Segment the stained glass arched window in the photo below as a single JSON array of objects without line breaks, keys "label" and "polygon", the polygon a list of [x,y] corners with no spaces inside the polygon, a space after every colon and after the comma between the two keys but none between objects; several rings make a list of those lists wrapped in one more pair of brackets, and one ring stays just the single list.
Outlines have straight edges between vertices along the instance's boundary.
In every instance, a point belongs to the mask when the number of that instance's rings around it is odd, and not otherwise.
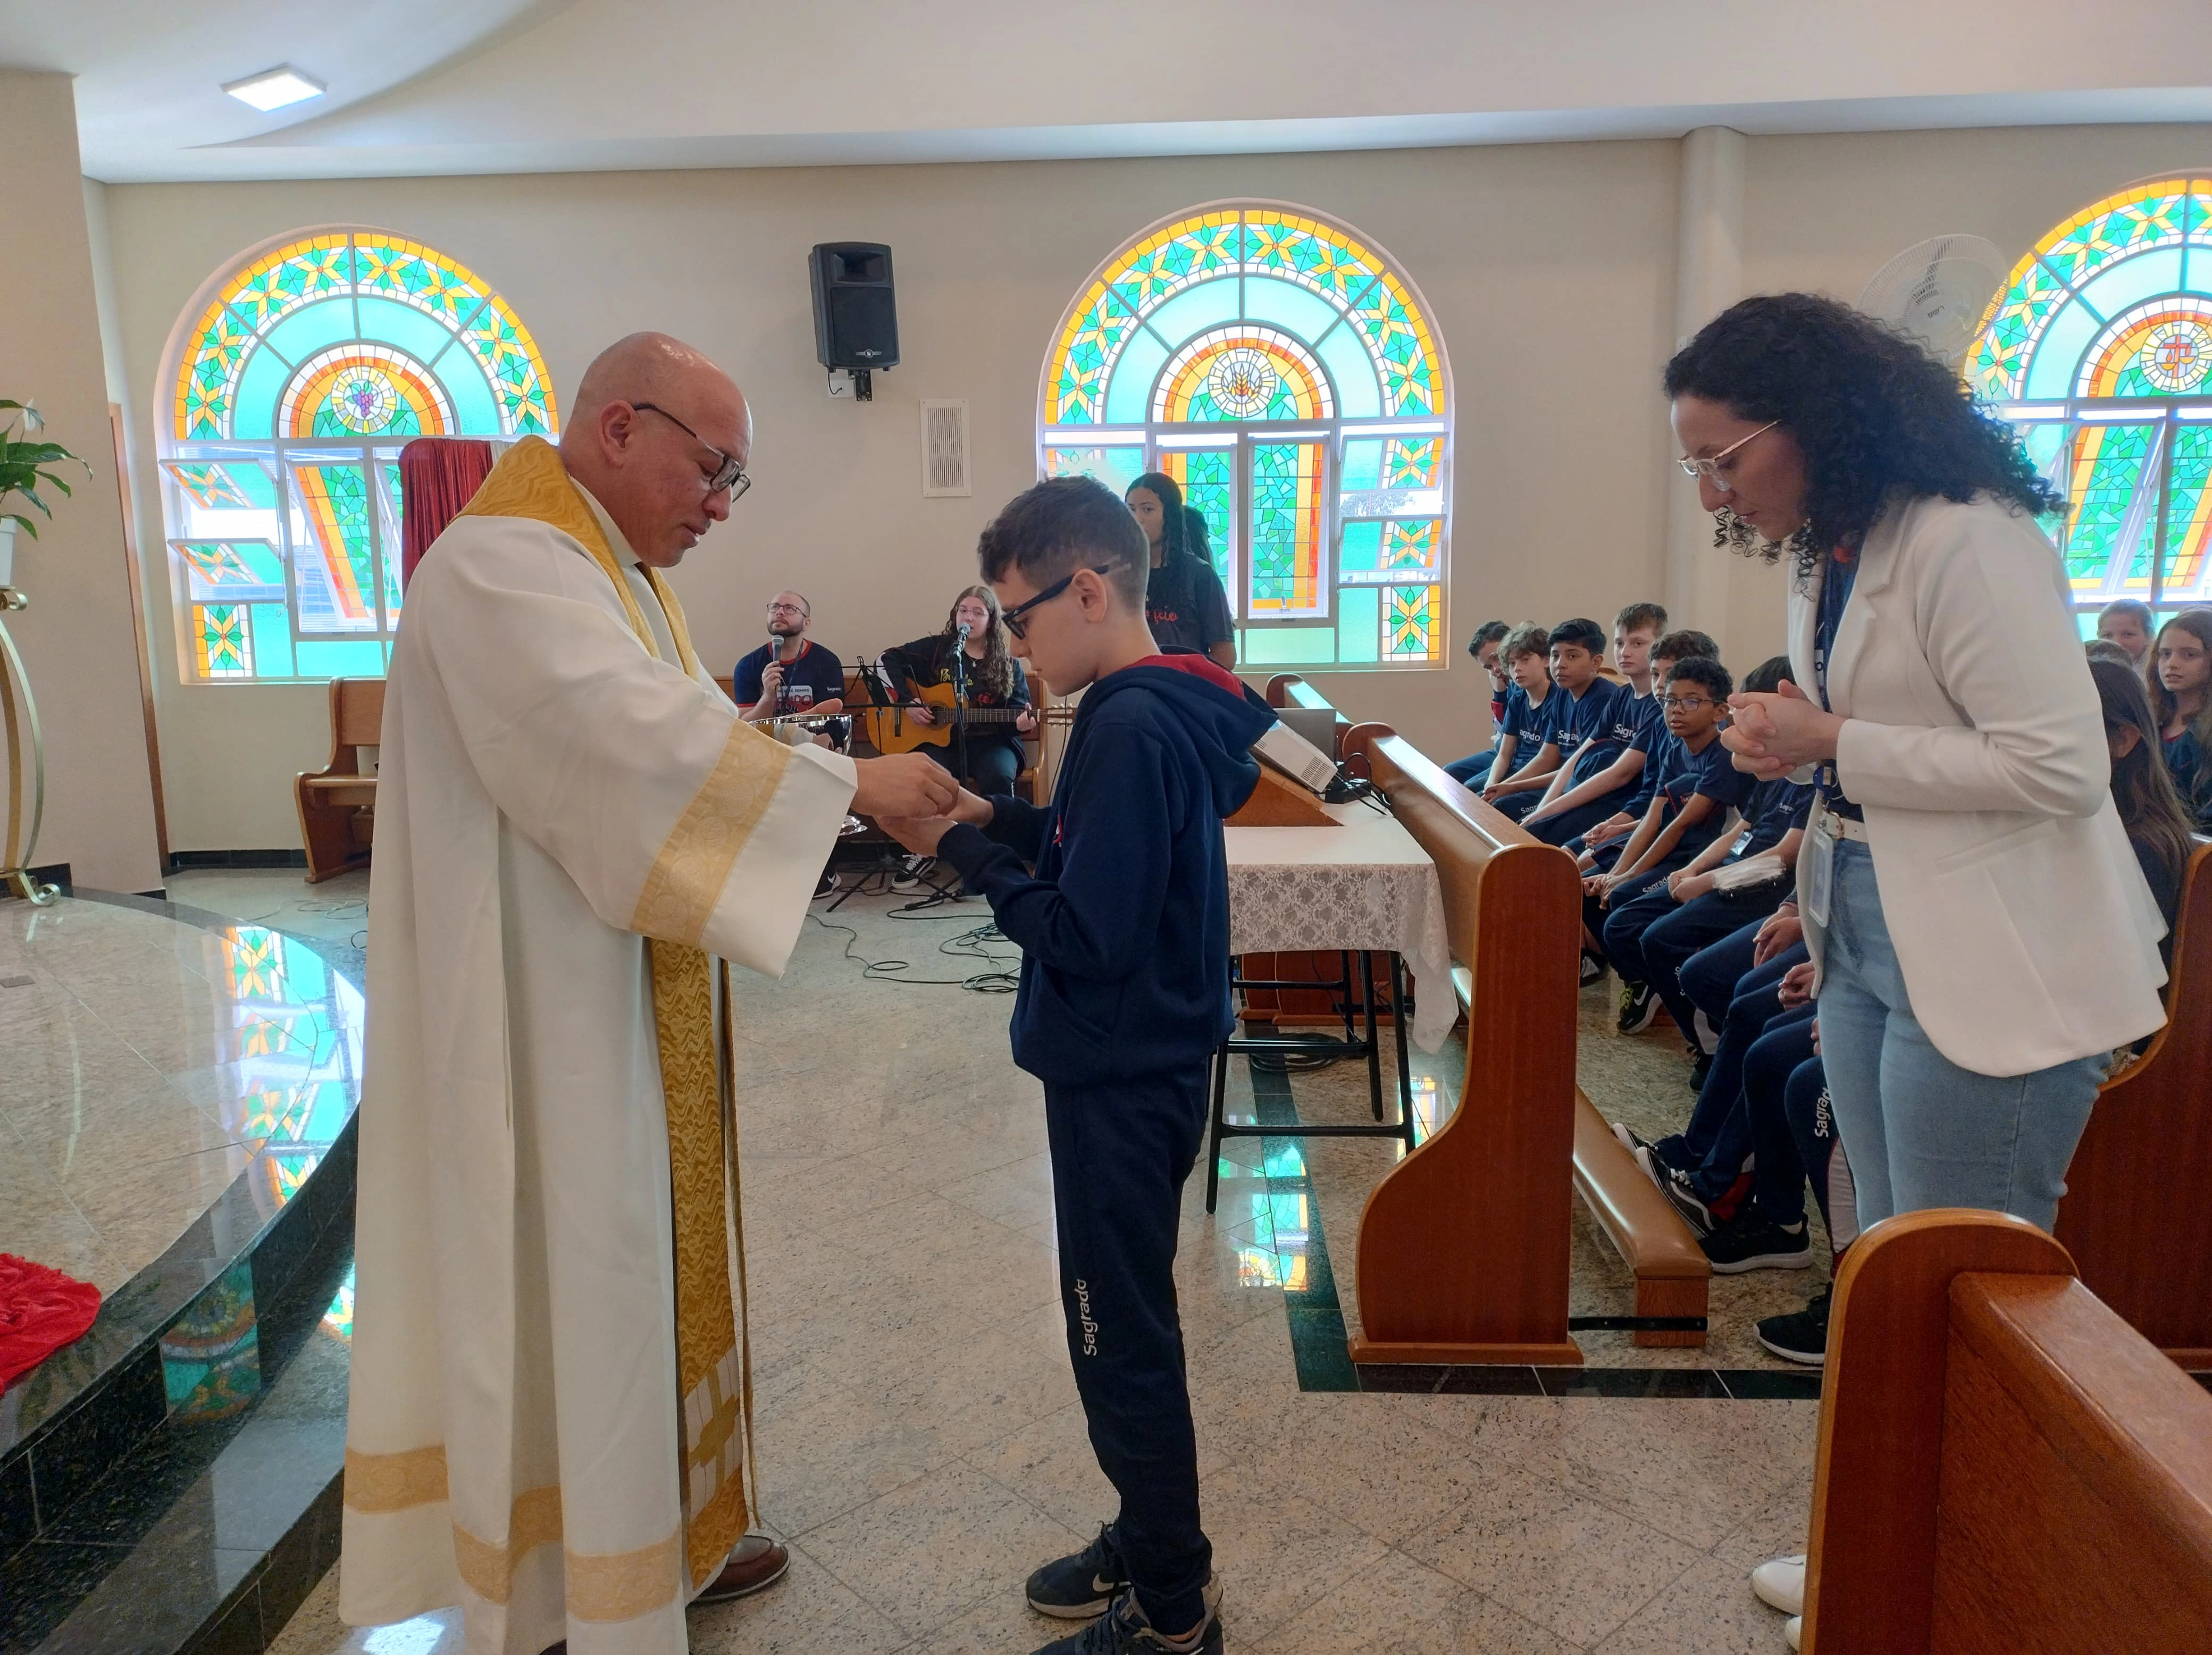
[{"label": "stained glass arched window", "polygon": [[1388,257],[1346,228],[1279,203],[1220,203],[1152,226],[1102,265],[1065,315],[1042,374],[1039,462],[1043,474],[1092,473],[1119,490],[1151,468],[1173,475],[1208,522],[1212,560],[1228,590],[1238,627],[1240,662],[1255,665],[1435,666],[1443,661],[1450,461],[1449,377],[1443,354],[1413,283]]},{"label": "stained glass arched window", "polygon": [[2136,185],[2088,206],[2051,231],[2021,259],[1990,307],[1966,363],[1969,383],[2019,426],[2036,461],[2073,503],[2066,522],[2049,525],[2063,550],[2079,609],[2087,613],[2123,595],[2173,609],[2212,601],[2212,560],[2206,556],[2212,522],[2212,179],[2177,177]]},{"label": "stained glass arched window", "polygon": [[505,440],[556,430],[554,390],[537,345],[512,309],[471,271],[420,244],[368,229],[325,233],[276,247],[228,273],[181,334],[161,465],[185,677],[191,681],[282,680],[383,673],[399,607],[400,449],[415,436],[454,435]]}]

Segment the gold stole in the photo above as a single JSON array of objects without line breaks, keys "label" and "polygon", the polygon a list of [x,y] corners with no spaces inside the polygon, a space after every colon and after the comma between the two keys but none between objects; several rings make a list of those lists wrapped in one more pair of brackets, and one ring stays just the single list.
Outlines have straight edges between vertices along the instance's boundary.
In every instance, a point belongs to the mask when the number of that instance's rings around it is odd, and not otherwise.
[{"label": "gold stole", "polygon": [[[686,1560],[694,1591],[706,1585],[746,1531],[750,1518],[744,1476],[751,1457],[752,1408],[749,1340],[739,1323],[730,1278],[731,1241],[734,1236],[740,1289],[744,1277],[742,1225],[738,1217],[728,964],[686,943],[649,937],[656,1032],[666,1111],[673,1216],[677,1342],[683,1437]],[[461,514],[523,518],[547,524],[580,541],[605,571],[643,648],[659,659],[652,632],[591,506],[572,483],[554,447],[534,436],[511,447]],[[695,675],[698,666],[680,605],[656,569],[642,569],[664,610],[685,672]],[[721,992],[720,1019],[715,1013],[715,971]]]}]

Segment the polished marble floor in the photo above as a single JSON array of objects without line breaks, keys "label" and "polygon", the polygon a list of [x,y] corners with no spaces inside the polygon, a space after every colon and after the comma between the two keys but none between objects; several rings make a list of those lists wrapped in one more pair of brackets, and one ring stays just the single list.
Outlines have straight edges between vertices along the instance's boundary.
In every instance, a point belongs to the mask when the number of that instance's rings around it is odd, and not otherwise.
[{"label": "polished marble floor", "polygon": [[[983,969],[955,940],[988,916],[977,904],[899,920],[866,897],[842,910],[854,939],[810,922],[786,981],[745,995],[742,1137],[764,1523],[793,1543],[793,1578],[762,1598],[691,1617],[698,1652],[1028,1652],[1060,1629],[1025,1611],[1019,1585],[1034,1564],[1082,1542],[1113,1508],[1075,1406],[1054,1294],[1049,1190],[1037,1086],[1006,1060],[1004,997],[864,979],[853,958],[913,961],[908,977],[960,979]],[[1693,1652],[1782,1651],[1781,1620],[1753,1599],[1746,1572],[1762,1557],[1802,1546],[1817,1415],[1814,1402],[1373,1394],[1302,1389],[1290,1309],[1319,1264],[1312,1238],[1324,1233],[1347,1282],[1360,1200],[1390,1147],[1311,1141],[1310,1208],[1286,1205],[1263,1161],[1280,1139],[1237,1142],[1219,1216],[1205,1214],[1201,1178],[1188,1188],[1179,1272],[1206,1505],[1231,1649],[1270,1652]],[[336,1622],[336,1573],[325,1579],[273,1646],[283,1655],[451,1655],[461,1641],[446,1616],[364,1631]],[[1681,1113],[1689,1103],[1674,1055],[1651,1037],[1617,1043],[1593,994],[1586,1046],[1616,1042],[1583,1075],[1601,1105]],[[1291,1077],[1302,1115],[1348,1107],[1356,1073]],[[1584,1237],[1575,1291],[1597,1304],[1617,1270]],[[226,874],[231,894],[280,896],[281,876]],[[1448,1108],[1454,1057],[1419,1066]],[[1593,1359],[1644,1364],[1656,1353],[1592,1350]],[[1793,1305],[1807,1284],[1797,1276],[1773,1297]],[[1249,1104],[1252,1082],[1240,1074],[1231,1099]]]},{"label": "polished marble floor", "polygon": [[66,897],[43,909],[17,901],[0,904],[0,1250],[39,1260],[112,1292],[159,1257],[249,1167],[283,1187],[313,1163],[284,1155],[287,1146],[328,1141],[350,1110],[360,1056],[361,999],[354,986],[266,923],[240,923],[211,930],[138,909]]}]

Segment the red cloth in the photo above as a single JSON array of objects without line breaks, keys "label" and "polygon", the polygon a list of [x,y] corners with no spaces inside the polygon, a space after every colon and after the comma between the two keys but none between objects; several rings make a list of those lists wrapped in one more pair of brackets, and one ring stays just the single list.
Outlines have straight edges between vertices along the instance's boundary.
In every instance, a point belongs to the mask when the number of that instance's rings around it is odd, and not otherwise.
[{"label": "red cloth", "polygon": [[404,512],[401,569],[402,591],[423,553],[467,504],[491,472],[495,459],[489,442],[480,440],[426,436],[410,442],[402,450],[399,461]]},{"label": "red cloth", "polygon": [[1222,666],[1209,656],[1194,654],[1149,655],[1132,664],[1181,671],[1202,678],[1240,697],[1246,691],[1243,682],[1228,669]]},{"label": "red cloth", "polygon": [[42,1265],[11,1254],[0,1254],[0,1390],[40,1362],[51,1353],[82,1336],[93,1324],[102,1299],[99,1288]]}]

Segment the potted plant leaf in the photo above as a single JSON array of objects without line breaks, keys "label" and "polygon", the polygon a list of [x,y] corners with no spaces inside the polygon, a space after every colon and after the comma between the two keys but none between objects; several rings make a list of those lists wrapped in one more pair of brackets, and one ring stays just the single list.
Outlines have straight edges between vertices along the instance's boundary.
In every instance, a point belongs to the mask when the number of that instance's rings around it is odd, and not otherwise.
[{"label": "potted plant leaf", "polygon": [[0,588],[11,587],[15,538],[19,530],[36,538],[36,525],[15,507],[19,498],[51,520],[51,508],[38,490],[40,484],[49,485],[66,496],[73,490],[54,467],[67,462],[91,474],[88,464],[58,443],[34,440],[45,424],[35,406],[0,398]]}]

